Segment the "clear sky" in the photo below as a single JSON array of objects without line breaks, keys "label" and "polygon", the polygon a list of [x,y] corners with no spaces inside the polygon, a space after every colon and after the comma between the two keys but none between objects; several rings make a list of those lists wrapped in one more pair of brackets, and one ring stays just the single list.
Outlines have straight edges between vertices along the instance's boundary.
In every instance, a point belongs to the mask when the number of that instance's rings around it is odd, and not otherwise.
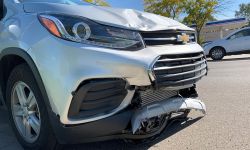
[{"label": "clear sky", "polygon": [[105,0],[113,7],[128,8],[136,9],[139,10],[143,10],[143,0]]},{"label": "clear sky", "polygon": [[220,13],[221,14],[216,15],[216,18],[219,19],[229,19],[235,17],[235,11],[238,10],[239,10],[239,4],[246,3],[250,3],[250,0],[229,0],[230,2],[225,5],[225,11]]},{"label": "clear sky", "polygon": [[[250,3],[250,0],[230,0],[230,2],[225,5],[224,11],[217,15],[216,14],[216,18],[220,20],[221,19],[227,19],[234,18],[235,12],[235,11],[239,9],[239,4],[244,3]],[[135,9],[143,11],[143,0],[106,0],[112,7],[129,8]]]}]

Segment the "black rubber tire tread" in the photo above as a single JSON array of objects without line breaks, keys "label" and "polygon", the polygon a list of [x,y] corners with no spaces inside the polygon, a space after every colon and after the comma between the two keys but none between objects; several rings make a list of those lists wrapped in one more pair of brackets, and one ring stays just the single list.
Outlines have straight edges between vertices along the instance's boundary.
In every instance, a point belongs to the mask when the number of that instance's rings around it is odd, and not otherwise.
[{"label": "black rubber tire tread", "polygon": [[[17,66],[13,69],[8,79],[7,84],[6,92],[7,108],[8,108],[9,116],[10,123],[19,142],[23,147],[26,150],[45,150],[43,149],[50,150],[58,150],[62,149],[62,145],[58,144],[58,143],[51,127],[47,110],[40,91],[32,72],[28,65],[24,63]],[[40,134],[37,140],[33,143],[29,143],[25,141],[19,133],[17,128],[16,128],[12,114],[11,107],[11,93],[12,89],[16,82],[19,82],[17,81],[21,81],[23,82],[29,86],[33,92],[36,98],[38,105],[40,113],[41,121],[41,125]]]},{"label": "black rubber tire tread", "polygon": [[[214,60],[222,60],[226,54],[225,50],[223,49],[225,48],[219,47],[215,47],[211,49],[209,53],[209,56]],[[216,49],[220,49],[223,53],[222,57],[218,58],[214,58],[212,55],[212,51]]]}]

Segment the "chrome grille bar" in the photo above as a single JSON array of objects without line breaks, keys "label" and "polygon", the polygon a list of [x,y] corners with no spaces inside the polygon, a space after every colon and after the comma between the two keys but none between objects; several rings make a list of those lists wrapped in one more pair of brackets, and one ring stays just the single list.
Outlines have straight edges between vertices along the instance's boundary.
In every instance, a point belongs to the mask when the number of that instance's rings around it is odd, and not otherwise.
[{"label": "chrome grille bar", "polygon": [[[171,44],[178,45],[182,45],[184,44],[196,42],[196,37],[195,32],[191,31],[183,31],[169,30],[166,30],[162,31],[153,31],[141,32],[141,36],[142,36],[144,40],[146,45],[150,46],[159,45],[173,45]],[[181,40],[178,40],[178,37],[183,36],[181,35],[185,34],[189,36],[189,41],[186,42],[186,43]]]},{"label": "chrome grille bar", "polygon": [[200,53],[183,54],[171,55],[164,55],[159,58],[154,65],[153,71],[156,78],[155,82],[157,86],[170,87],[176,87],[179,89],[181,89],[188,86],[192,86],[194,84],[204,76],[207,74],[207,65],[206,60],[204,55],[201,51]]},{"label": "chrome grille bar", "polygon": [[157,61],[160,62],[164,62],[177,61],[188,60],[192,60],[199,59],[205,56],[202,54],[198,55],[200,56],[192,57],[182,58],[168,59],[162,59]]},{"label": "chrome grille bar", "polygon": [[179,76],[186,75],[194,73],[199,72],[207,68],[207,67],[208,66],[204,65],[200,68],[195,70],[184,72],[179,73],[175,74],[160,75],[157,75],[157,77],[163,78],[167,78]]},{"label": "chrome grille bar", "polygon": [[162,82],[162,84],[172,85],[173,84],[178,84],[190,81],[199,79],[200,78],[206,75],[206,71],[203,71],[203,73],[199,75],[192,78],[184,79],[185,80],[174,81],[170,81]]},{"label": "chrome grille bar", "polygon": [[178,39],[175,37],[171,37],[169,38],[144,38],[144,40],[149,41],[159,41],[169,40],[173,41]]},{"label": "chrome grille bar", "polygon": [[199,61],[195,63],[191,64],[184,65],[174,66],[169,67],[167,66],[154,68],[155,71],[160,70],[167,70],[181,68],[190,67],[198,65],[200,65],[206,62],[205,58],[204,60]]}]

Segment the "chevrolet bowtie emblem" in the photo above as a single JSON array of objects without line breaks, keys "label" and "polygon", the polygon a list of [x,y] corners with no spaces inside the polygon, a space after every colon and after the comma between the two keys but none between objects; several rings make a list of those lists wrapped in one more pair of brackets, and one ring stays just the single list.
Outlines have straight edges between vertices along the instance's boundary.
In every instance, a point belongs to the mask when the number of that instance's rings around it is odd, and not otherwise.
[{"label": "chevrolet bowtie emblem", "polygon": [[186,43],[190,41],[190,36],[185,33],[181,34],[183,35],[178,35],[177,37],[177,41],[180,42]]}]

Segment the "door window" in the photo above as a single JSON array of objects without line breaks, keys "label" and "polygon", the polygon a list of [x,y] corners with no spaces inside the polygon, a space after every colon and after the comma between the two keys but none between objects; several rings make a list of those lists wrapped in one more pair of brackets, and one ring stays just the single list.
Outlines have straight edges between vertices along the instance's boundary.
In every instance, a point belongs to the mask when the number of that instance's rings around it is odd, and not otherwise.
[{"label": "door window", "polygon": [[246,29],[245,34],[245,36],[250,36],[250,29]]},{"label": "door window", "polygon": [[250,29],[247,29],[240,31],[236,33],[229,37],[229,39],[234,39],[243,37],[248,36],[250,36]]}]

